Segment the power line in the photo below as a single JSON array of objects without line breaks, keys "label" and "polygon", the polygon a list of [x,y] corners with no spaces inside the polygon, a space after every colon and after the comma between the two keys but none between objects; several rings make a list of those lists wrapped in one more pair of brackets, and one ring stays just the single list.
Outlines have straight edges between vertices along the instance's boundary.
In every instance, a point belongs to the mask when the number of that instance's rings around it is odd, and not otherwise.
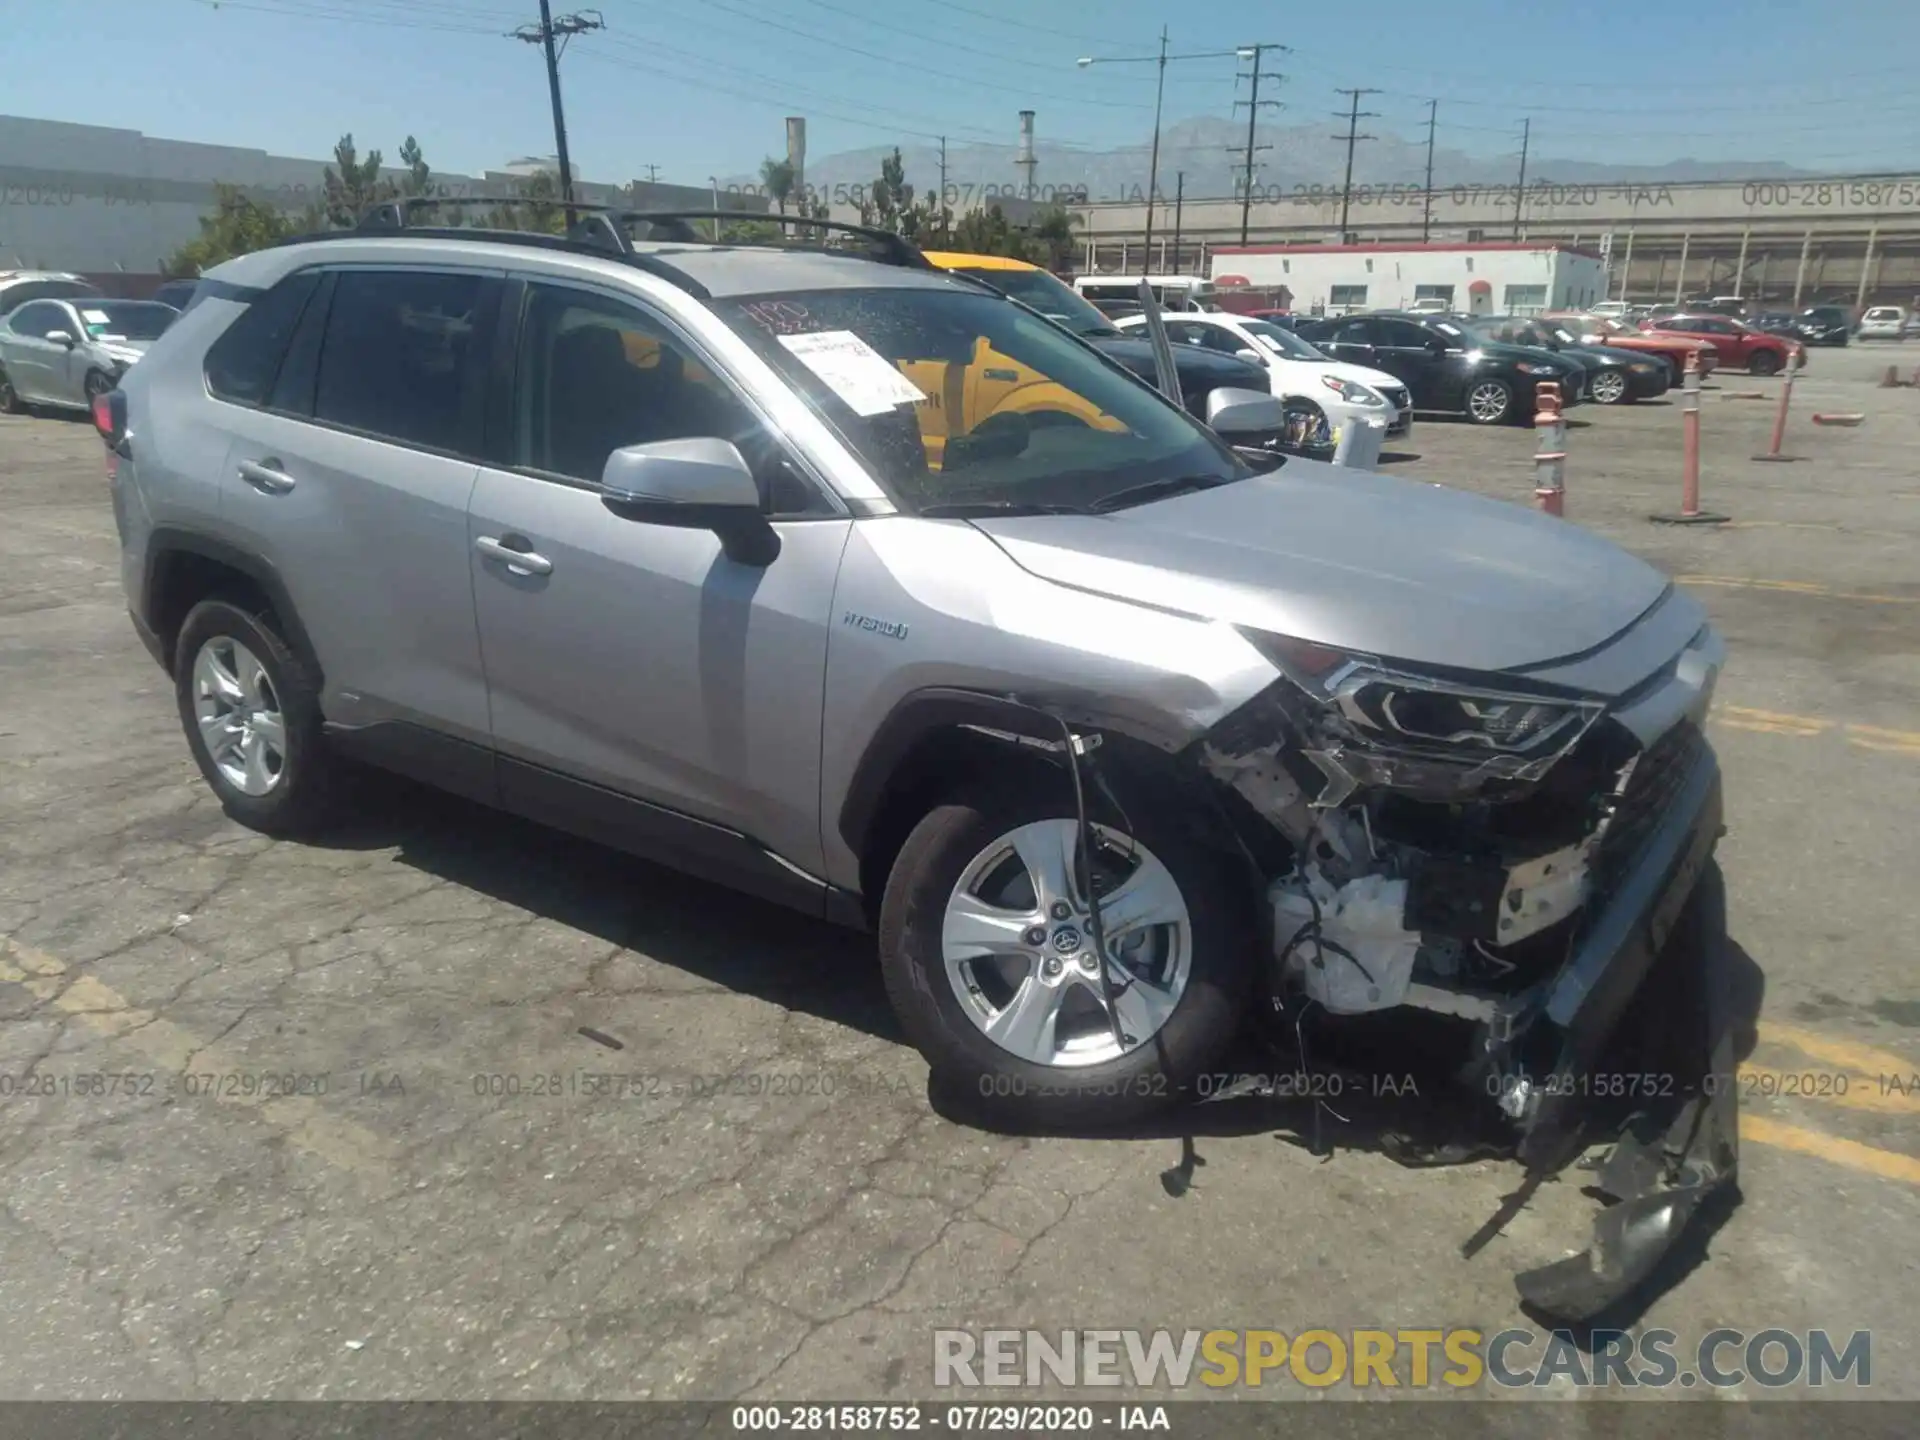
[{"label": "power line", "polygon": [[[1248,243],[1251,197],[1253,189],[1256,124],[1262,105],[1276,109],[1284,108],[1281,102],[1272,100],[1262,102],[1259,97],[1259,86],[1263,77],[1262,62],[1264,54],[1269,49],[1291,54],[1289,46],[1257,43],[1244,49],[1251,52],[1251,70],[1244,75],[1236,74],[1236,88],[1240,78],[1248,78],[1251,84],[1250,97],[1247,102],[1235,102],[1235,110],[1244,103],[1249,111],[1245,150],[1240,235],[1240,244]],[[1285,79],[1284,75],[1275,72],[1264,75],[1277,83]]]},{"label": "power line", "polygon": [[[1347,146],[1345,174],[1343,185],[1340,229],[1341,243],[1346,242],[1351,193],[1355,144],[1360,140],[1374,140],[1374,135],[1359,135],[1357,128],[1360,118],[1378,118],[1378,112],[1361,112],[1358,107],[1363,96],[1370,93],[1383,93],[1374,88],[1339,89],[1336,93],[1348,94],[1353,102],[1348,113],[1349,127],[1345,136],[1335,135],[1336,139],[1345,139]],[[1335,117],[1340,119],[1339,113],[1335,111]]]}]

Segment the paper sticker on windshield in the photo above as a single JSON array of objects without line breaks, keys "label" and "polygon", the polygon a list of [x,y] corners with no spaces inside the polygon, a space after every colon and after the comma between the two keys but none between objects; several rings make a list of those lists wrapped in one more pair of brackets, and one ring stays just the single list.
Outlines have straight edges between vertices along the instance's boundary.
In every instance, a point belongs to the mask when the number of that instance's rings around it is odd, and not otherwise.
[{"label": "paper sticker on windshield", "polygon": [[901,404],[918,404],[925,398],[920,390],[878,352],[851,331],[841,330],[779,336],[779,341],[857,413],[864,416],[884,414]]},{"label": "paper sticker on windshield", "polygon": [[82,319],[90,325],[105,325],[110,323],[110,317],[106,312],[95,309],[86,309],[81,311]]}]

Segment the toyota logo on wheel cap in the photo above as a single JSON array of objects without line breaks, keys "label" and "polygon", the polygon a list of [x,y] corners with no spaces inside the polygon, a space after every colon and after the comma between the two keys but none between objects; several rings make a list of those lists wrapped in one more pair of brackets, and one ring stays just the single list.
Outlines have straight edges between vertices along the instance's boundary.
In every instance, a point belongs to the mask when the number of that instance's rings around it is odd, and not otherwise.
[{"label": "toyota logo on wheel cap", "polygon": [[1079,949],[1082,942],[1080,932],[1072,926],[1064,926],[1056,930],[1052,938],[1052,946],[1058,953],[1069,954]]}]

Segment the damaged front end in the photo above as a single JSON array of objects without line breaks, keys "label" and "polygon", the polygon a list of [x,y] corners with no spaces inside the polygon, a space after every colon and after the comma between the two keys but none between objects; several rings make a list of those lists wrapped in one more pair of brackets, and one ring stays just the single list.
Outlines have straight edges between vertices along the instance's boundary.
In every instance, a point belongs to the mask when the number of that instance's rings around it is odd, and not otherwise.
[{"label": "damaged front end", "polygon": [[[1281,991],[1300,1013],[1315,1005],[1336,1016],[1399,1010],[1449,1017],[1472,1034],[1457,1075],[1464,1092],[1502,1115],[1527,1181],[1466,1249],[1482,1246],[1540,1184],[1612,1137],[1592,1186],[1615,1202],[1600,1214],[1589,1251],[1517,1277],[1523,1299],[1559,1319],[1591,1319],[1640,1286],[1707,1198],[1733,1180],[1736,1158],[1732,1045],[1717,938],[1699,925],[1704,874],[1722,829],[1719,770],[1702,731],[1724,647],[1703,623],[1682,650],[1627,686],[1581,688],[1578,664],[1535,675],[1474,676],[1422,670],[1284,638],[1250,635],[1283,676],[1199,741],[1192,758],[1281,841],[1267,891]],[[1618,680],[1619,656],[1589,672]]]}]

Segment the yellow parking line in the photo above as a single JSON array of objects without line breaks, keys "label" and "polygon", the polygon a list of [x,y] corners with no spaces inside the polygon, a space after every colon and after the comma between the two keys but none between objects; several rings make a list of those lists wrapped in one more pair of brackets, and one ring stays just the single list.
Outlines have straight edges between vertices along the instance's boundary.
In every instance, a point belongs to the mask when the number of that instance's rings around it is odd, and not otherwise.
[{"label": "yellow parking line", "polygon": [[1846,728],[1846,737],[1849,743],[1865,749],[1887,753],[1920,755],[1920,732],[1896,730],[1864,725],[1850,724]]},{"label": "yellow parking line", "polygon": [[1876,1114],[1920,1115],[1920,1100],[1902,1091],[1888,1090],[1883,1092],[1878,1077],[1834,1076],[1831,1072],[1807,1073],[1746,1062],[1739,1067],[1742,1100],[1761,1099],[1802,1100]]},{"label": "yellow parking line", "polygon": [[1920,1161],[1910,1156],[1843,1139],[1749,1113],[1742,1113],[1740,1121],[1741,1140],[1771,1146],[1818,1158],[1860,1172],[1920,1186]]},{"label": "yellow parking line", "polygon": [[[147,1056],[160,1069],[178,1074],[189,1071],[218,1075],[255,1073],[261,1069],[216,1044],[209,1044],[153,1012],[133,1005],[110,987],[88,975],[75,975],[55,956],[0,935],[0,982],[16,983],[106,1038],[120,1040]],[[250,1109],[285,1135],[290,1143],[342,1169],[384,1179],[393,1151],[389,1143],[372,1132],[332,1114],[308,1096],[226,1094],[223,1085],[210,1089],[217,1102]]]},{"label": "yellow parking line", "polygon": [[1878,604],[1920,604],[1920,596],[1904,596],[1838,591],[1813,583],[1752,578],[1703,575],[1683,575],[1676,577],[1676,582],[1683,585],[1757,589],[1822,598]]},{"label": "yellow parking line", "polygon": [[1786,1045],[1814,1058],[1848,1070],[1860,1076],[1905,1075],[1920,1071],[1920,1062],[1861,1043],[1774,1021],[1761,1021],[1758,1027],[1759,1038],[1764,1041]]},{"label": "yellow parking line", "polygon": [[1734,728],[1771,733],[1780,733],[1811,737],[1830,729],[1833,722],[1815,718],[1738,706],[1727,705],[1719,708],[1712,716],[1722,724]]}]

